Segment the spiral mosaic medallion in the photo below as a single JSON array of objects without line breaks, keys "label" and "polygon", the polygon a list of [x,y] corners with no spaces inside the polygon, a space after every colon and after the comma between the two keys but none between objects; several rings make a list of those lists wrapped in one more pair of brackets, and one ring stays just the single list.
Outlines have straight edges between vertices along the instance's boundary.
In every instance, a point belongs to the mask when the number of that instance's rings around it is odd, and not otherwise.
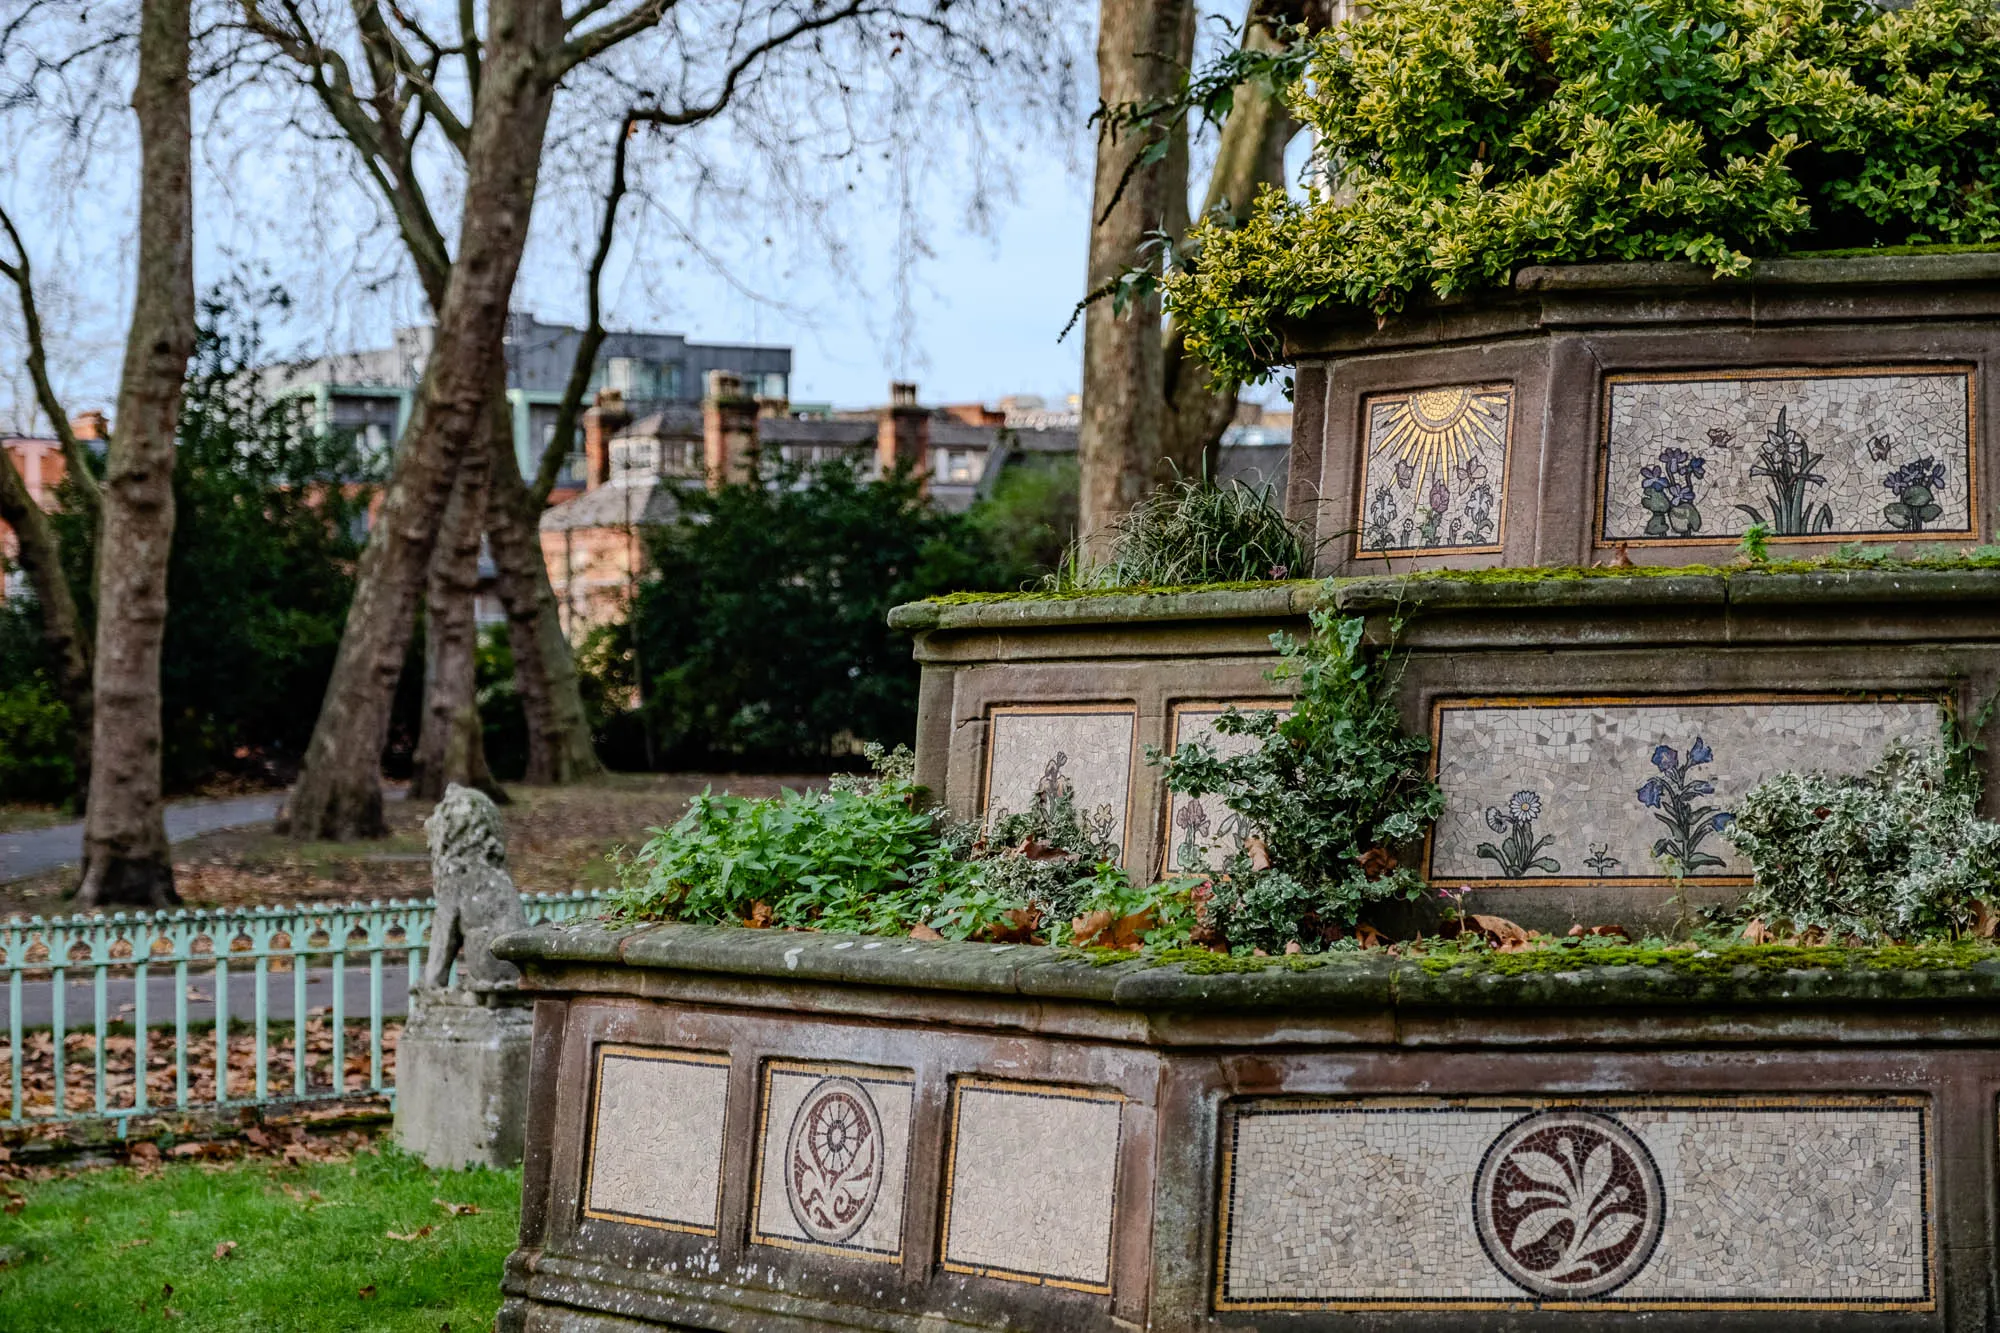
[{"label": "spiral mosaic medallion", "polygon": [[1635,1277],[1652,1257],[1664,1220],[1664,1194],[1658,1169],[1643,1141],[1613,1117],[1592,1111],[1564,1109],[1538,1112],[1518,1120],[1495,1139],[1480,1165],[1474,1188],[1475,1221],[1481,1242],[1491,1260],[1509,1279],[1540,1298],[1580,1300],[1605,1295]]},{"label": "spiral mosaic medallion", "polygon": [[784,1179],[788,1201],[795,1218],[809,1236],[824,1243],[844,1242],[863,1226],[873,1209],[881,1188],[883,1132],[880,1118],[870,1094],[858,1080],[832,1076],[819,1082],[807,1095],[795,1115],[787,1143]]}]

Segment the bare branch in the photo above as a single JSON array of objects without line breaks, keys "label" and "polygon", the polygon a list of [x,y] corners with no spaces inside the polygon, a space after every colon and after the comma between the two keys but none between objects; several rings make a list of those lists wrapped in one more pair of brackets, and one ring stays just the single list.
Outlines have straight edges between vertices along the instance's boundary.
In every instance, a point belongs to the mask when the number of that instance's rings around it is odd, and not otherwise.
[{"label": "bare branch", "polygon": [[14,283],[21,308],[27,348],[26,360],[38,403],[57,435],[71,477],[94,523],[102,507],[98,483],[48,375],[44,335],[34,294],[30,258],[14,222],[4,208],[0,208],[0,222],[17,256],[12,263],[0,259],[0,274]]},{"label": "bare branch", "polygon": [[849,0],[843,5],[797,21],[790,27],[751,46],[731,64],[718,90],[710,100],[692,105],[683,103],[679,109],[649,108],[635,110],[633,114],[647,123],[673,127],[693,125],[712,118],[727,107],[743,78],[764,56],[808,34],[882,11],[864,0]]},{"label": "bare branch", "polygon": [[638,126],[634,111],[627,111],[620,124],[614,149],[612,172],[595,249],[587,273],[588,316],[559,405],[552,438],[542,457],[528,498],[532,513],[539,513],[546,505],[574,439],[586,389],[606,332],[602,321],[601,278],[614,238],[617,213],[626,191],[628,146]]}]

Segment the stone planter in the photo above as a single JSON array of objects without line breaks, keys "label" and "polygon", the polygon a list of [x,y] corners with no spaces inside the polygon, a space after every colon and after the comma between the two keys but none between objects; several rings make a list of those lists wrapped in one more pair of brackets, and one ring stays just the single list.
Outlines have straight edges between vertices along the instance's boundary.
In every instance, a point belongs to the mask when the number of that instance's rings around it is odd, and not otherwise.
[{"label": "stone planter", "polygon": [[[894,621],[915,631],[922,674],[918,777],[963,817],[1021,807],[1054,766],[1082,805],[1118,814],[1129,868],[1139,877],[1170,873],[1227,850],[1229,813],[1215,802],[1191,819],[1187,798],[1170,798],[1145,752],[1201,736],[1225,705],[1284,707],[1284,688],[1269,681],[1272,632],[1305,633],[1307,612],[1320,605],[1366,618],[1378,643],[1400,619],[1398,692],[1406,728],[1429,737],[1448,810],[1426,845],[1402,850],[1437,884],[1472,887],[1468,906],[1556,932],[1578,921],[1655,927],[1740,891],[1748,871],[1713,828],[1691,830],[1693,852],[1715,858],[1676,879],[1652,850],[1665,829],[1646,784],[1670,777],[1654,761],[1666,745],[1683,782],[1710,782],[1722,810],[1764,776],[1782,769],[1866,769],[1891,739],[1934,740],[1946,715],[1973,716],[2000,685],[2000,569],[1777,571],[1698,569],[1565,575],[1389,577],[1229,591],[899,607]],[[1533,796],[1544,866],[1508,866],[1480,854],[1523,793]],[[1195,823],[1209,835],[1191,858],[1186,837]],[[1980,756],[1994,790],[1991,752]]]},{"label": "stone planter", "polygon": [[1757,262],[1745,278],[1719,280],[1692,264],[1602,264],[1524,269],[1507,292],[1425,308],[1382,325],[1362,314],[1300,326],[1289,337],[1297,406],[1288,506],[1321,539],[1320,572],[1591,564],[1619,553],[1637,563],[1682,564],[1726,559],[1747,527],[1761,518],[1782,550],[1810,556],[1856,540],[1948,549],[1994,539],[1995,417],[1992,358],[2000,336],[2000,253]]},{"label": "stone planter", "polygon": [[1177,968],[1064,960],[1046,949],[665,926],[619,931],[586,925],[519,932],[500,943],[538,1002],[521,1247],[507,1263],[503,1330],[746,1329],[1334,1329],[1987,1329],[1995,1315],[1995,1107],[2000,1088],[2000,966],[1778,970],[1703,961],[1515,975],[1431,971],[1379,953],[1251,974],[1189,975]]}]

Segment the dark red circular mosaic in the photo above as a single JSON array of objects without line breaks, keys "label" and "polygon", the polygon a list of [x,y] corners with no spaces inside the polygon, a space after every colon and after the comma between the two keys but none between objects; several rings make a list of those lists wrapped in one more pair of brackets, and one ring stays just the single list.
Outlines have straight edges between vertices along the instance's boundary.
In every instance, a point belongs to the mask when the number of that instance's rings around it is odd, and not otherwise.
[{"label": "dark red circular mosaic", "polygon": [[787,1195],[794,1217],[810,1237],[829,1244],[847,1240],[865,1224],[880,1190],[882,1133],[879,1116],[867,1089],[854,1079],[826,1078],[814,1086],[796,1112],[788,1139],[785,1180]]},{"label": "dark red circular mosaic", "polygon": [[1476,1178],[1474,1203],[1477,1231],[1489,1257],[1511,1280],[1538,1297],[1584,1299],[1607,1294],[1640,1273],[1657,1245],[1664,1217],[1664,1197],[1658,1169],[1644,1143],[1613,1117],[1597,1112],[1564,1109],[1534,1113],[1514,1123],[1490,1145]]}]

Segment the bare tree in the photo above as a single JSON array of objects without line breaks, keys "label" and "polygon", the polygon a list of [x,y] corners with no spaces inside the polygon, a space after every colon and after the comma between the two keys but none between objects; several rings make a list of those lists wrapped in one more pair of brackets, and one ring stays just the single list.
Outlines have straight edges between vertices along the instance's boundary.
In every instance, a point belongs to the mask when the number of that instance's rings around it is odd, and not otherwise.
[{"label": "bare tree", "polygon": [[[91,677],[89,638],[65,573],[61,539],[10,461],[0,461],[0,516],[16,533],[19,561],[35,594],[45,648],[55,676],[56,691],[70,714],[73,730],[73,763],[78,804],[82,804],[89,790],[94,700]],[[98,502],[98,488],[80,444],[49,379],[44,340],[29,255],[11,216],[0,208],[0,225],[13,249],[13,259],[0,261],[0,274],[14,284],[22,314],[27,366],[38,406],[51,423],[65,457],[73,494],[94,513]]]},{"label": "bare tree", "polygon": [[[560,633],[533,523],[538,506],[498,428],[485,429],[459,388],[503,365],[505,299],[520,258],[555,91],[564,80],[634,38],[659,29],[674,59],[637,61],[602,81],[651,124],[684,129],[721,115],[776,57],[794,48],[832,69],[840,52],[912,59],[921,37],[970,65],[1001,60],[994,34],[1052,27],[1044,0],[981,0],[955,6],[899,5],[893,0],[760,0],[736,5],[697,5],[691,0],[645,0],[614,13],[611,0],[587,0],[567,16],[553,0],[507,0],[492,6],[483,37],[462,5],[458,33],[441,39],[401,8],[353,0],[354,32],[337,37],[318,30],[296,2],[274,16],[256,0],[240,0],[245,25],[284,57],[361,155],[364,172],[389,205],[438,315],[436,337],[378,524],[364,557],[353,611],[286,823],[295,837],[373,836],[381,830],[378,763],[402,649],[456,470],[477,436],[490,448],[494,550],[512,627],[533,625],[539,653],[521,653],[527,634],[516,633],[517,659],[562,660],[545,685],[549,708],[581,717],[580,699],[556,677],[569,661]],[[447,243],[420,185],[416,144],[432,126],[464,167],[461,219],[455,244]],[[456,107],[444,88],[463,88],[469,112]],[[836,71],[824,81],[836,97],[843,84]],[[557,717],[566,745],[578,729]],[[673,77],[647,80],[664,63]],[[524,702],[536,707],[535,692],[524,683]],[[549,756],[551,768],[578,758]]]},{"label": "bare tree", "polygon": [[[1204,99],[1189,96],[1197,17],[1194,0],[1101,0],[1098,63],[1102,101],[1089,252],[1089,286],[1094,297],[1116,293],[1119,300],[1094,299],[1085,314],[1084,368],[1079,449],[1082,524],[1086,541],[1102,546],[1112,522],[1173,475],[1203,476],[1236,409],[1236,389],[1212,384],[1206,367],[1186,351],[1184,331],[1165,323],[1155,285],[1126,281],[1137,265],[1157,268],[1167,248],[1178,245],[1190,227],[1189,119]],[[1284,150],[1295,128],[1277,87],[1268,78],[1217,88],[1208,105],[1227,104],[1201,211],[1245,219],[1260,185],[1282,182]],[[1276,28],[1318,19],[1303,7],[1252,0],[1240,34],[1245,51],[1270,52],[1277,47]]]},{"label": "bare tree", "polygon": [[196,338],[193,272],[190,0],[143,0],[140,18],[135,107],[140,148],[137,282],[117,405],[117,429],[108,449],[99,538],[92,764],[85,826],[83,879],[75,903],[85,908],[114,904],[163,906],[178,902],[164,820],[162,793],[161,651],[167,611],[167,573],[174,521],[172,474],[184,380]]}]

